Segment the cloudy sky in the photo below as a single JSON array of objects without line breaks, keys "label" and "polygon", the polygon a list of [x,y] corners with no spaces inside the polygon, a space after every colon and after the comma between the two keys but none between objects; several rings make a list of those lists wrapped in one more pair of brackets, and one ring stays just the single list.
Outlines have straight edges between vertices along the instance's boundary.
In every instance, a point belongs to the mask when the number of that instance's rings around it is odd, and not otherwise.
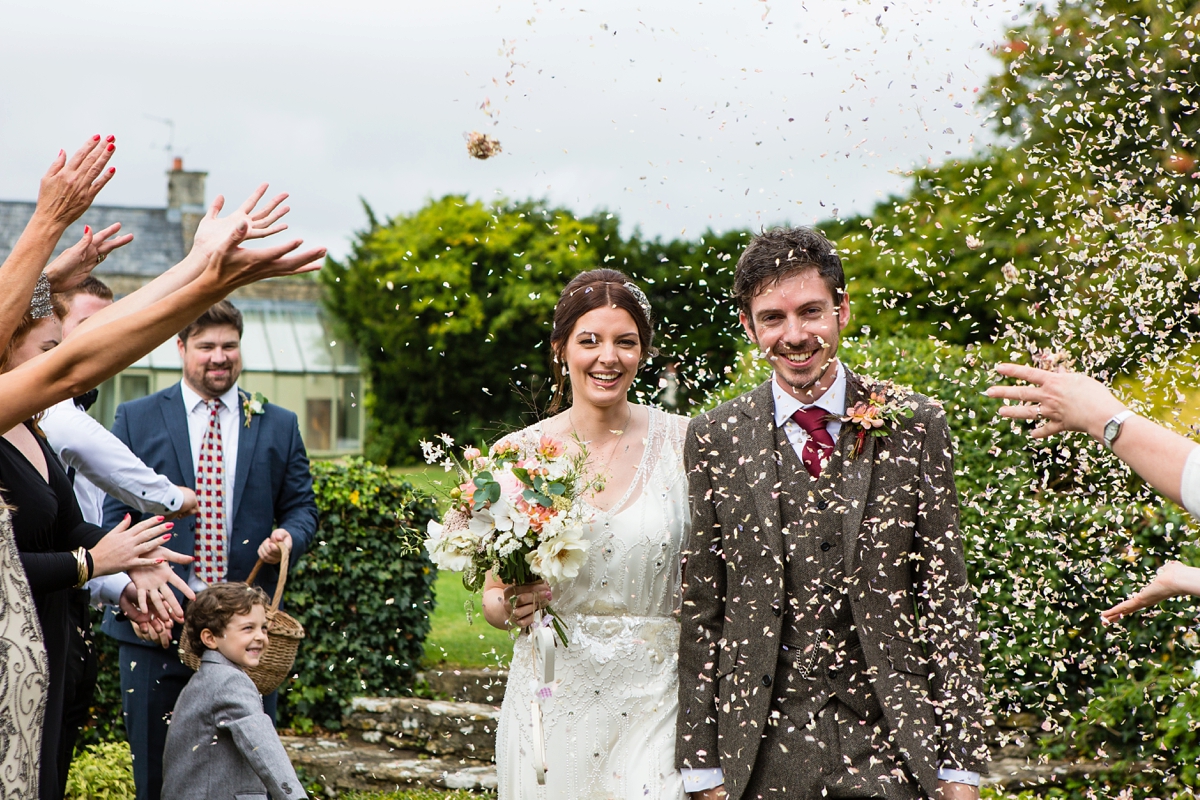
[{"label": "cloudy sky", "polygon": [[[0,199],[33,199],[39,177],[59,147],[74,148],[93,132],[118,135],[117,176],[100,200],[112,205],[161,206],[171,146],[189,168],[209,171],[209,193],[241,198],[263,179],[292,194],[292,231],[341,255],[364,220],[360,195],[384,217],[416,210],[427,198],[458,192],[482,199],[542,197],[584,213],[603,208],[652,235],[672,236],[785,221],[800,223],[861,210],[904,186],[903,170],[977,149],[988,139],[976,91],[998,65],[989,53],[1021,11],[1016,0],[776,0],[507,2],[375,0],[210,0],[204,4],[124,0],[106,2],[7,2],[0,32],[0,132],[5,162],[0,172]],[[484,130],[502,142],[504,154],[483,163],[467,157],[463,134]]]}]

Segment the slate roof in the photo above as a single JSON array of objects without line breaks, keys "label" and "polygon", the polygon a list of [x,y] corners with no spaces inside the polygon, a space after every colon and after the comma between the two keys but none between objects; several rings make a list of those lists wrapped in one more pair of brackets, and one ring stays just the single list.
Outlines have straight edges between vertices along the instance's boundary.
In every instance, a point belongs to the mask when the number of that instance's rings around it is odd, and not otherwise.
[{"label": "slate roof", "polygon": [[[145,208],[110,206],[94,206],[66,231],[55,251],[55,255],[80,240],[85,225],[91,225],[94,230],[100,230],[116,222],[122,222],[121,234],[134,233],[134,242],[113,252],[95,271],[98,277],[106,275],[133,275],[151,277],[158,275],[184,258],[182,228],[178,211],[161,208]],[[35,203],[19,201],[0,201],[0,263],[8,256],[35,209]]]}]

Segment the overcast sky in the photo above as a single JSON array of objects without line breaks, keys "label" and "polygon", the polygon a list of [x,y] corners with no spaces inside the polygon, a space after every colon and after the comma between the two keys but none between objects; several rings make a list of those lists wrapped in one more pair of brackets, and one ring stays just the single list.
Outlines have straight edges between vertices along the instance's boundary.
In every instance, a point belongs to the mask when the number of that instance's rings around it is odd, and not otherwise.
[{"label": "overcast sky", "polygon": [[[188,168],[209,171],[208,192],[240,199],[263,179],[292,194],[292,231],[340,256],[364,221],[358,196],[385,217],[415,210],[428,198],[454,192],[484,199],[542,197],[584,213],[603,208],[618,214],[627,227],[666,237],[785,221],[801,223],[862,210],[904,186],[903,170],[977,149],[987,137],[976,91],[998,66],[990,51],[1021,11],[1016,0],[764,0],[509,2],[308,0],[169,3],[158,0],[10,2],[0,25],[0,137],[4,150],[0,199],[34,199],[38,179],[60,146],[72,150],[93,132],[118,135],[117,176],[98,201],[111,205],[163,206],[169,142]],[[504,154],[483,163],[467,157],[463,133],[484,130],[501,141]]]}]

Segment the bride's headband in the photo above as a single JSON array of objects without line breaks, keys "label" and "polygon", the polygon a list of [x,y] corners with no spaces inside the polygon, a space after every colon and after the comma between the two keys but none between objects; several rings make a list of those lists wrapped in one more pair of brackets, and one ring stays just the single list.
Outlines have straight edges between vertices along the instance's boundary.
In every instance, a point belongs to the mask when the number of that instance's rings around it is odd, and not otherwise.
[{"label": "bride's headband", "polygon": [[634,283],[627,281],[622,284],[634,296],[635,300],[642,309],[648,322],[651,320],[651,305],[645,293]]},{"label": "bride's headband", "polygon": [[35,321],[53,316],[54,312],[51,296],[51,285],[46,275],[42,274],[37,280],[30,304],[30,315]]}]

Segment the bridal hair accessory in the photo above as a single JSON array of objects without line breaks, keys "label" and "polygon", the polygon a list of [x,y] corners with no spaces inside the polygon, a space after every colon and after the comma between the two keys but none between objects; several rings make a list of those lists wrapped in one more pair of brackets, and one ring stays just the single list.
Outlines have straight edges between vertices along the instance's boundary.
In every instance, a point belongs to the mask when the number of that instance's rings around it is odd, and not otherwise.
[{"label": "bridal hair accessory", "polygon": [[629,290],[633,295],[638,304],[642,309],[648,322],[651,318],[651,306],[647,296],[636,284],[627,281],[622,285]]},{"label": "bridal hair accessory", "polygon": [[51,296],[51,284],[44,272],[38,279],[31,299],[30,312],[32,319],[39,320],[52,316],[54,312]]}]

